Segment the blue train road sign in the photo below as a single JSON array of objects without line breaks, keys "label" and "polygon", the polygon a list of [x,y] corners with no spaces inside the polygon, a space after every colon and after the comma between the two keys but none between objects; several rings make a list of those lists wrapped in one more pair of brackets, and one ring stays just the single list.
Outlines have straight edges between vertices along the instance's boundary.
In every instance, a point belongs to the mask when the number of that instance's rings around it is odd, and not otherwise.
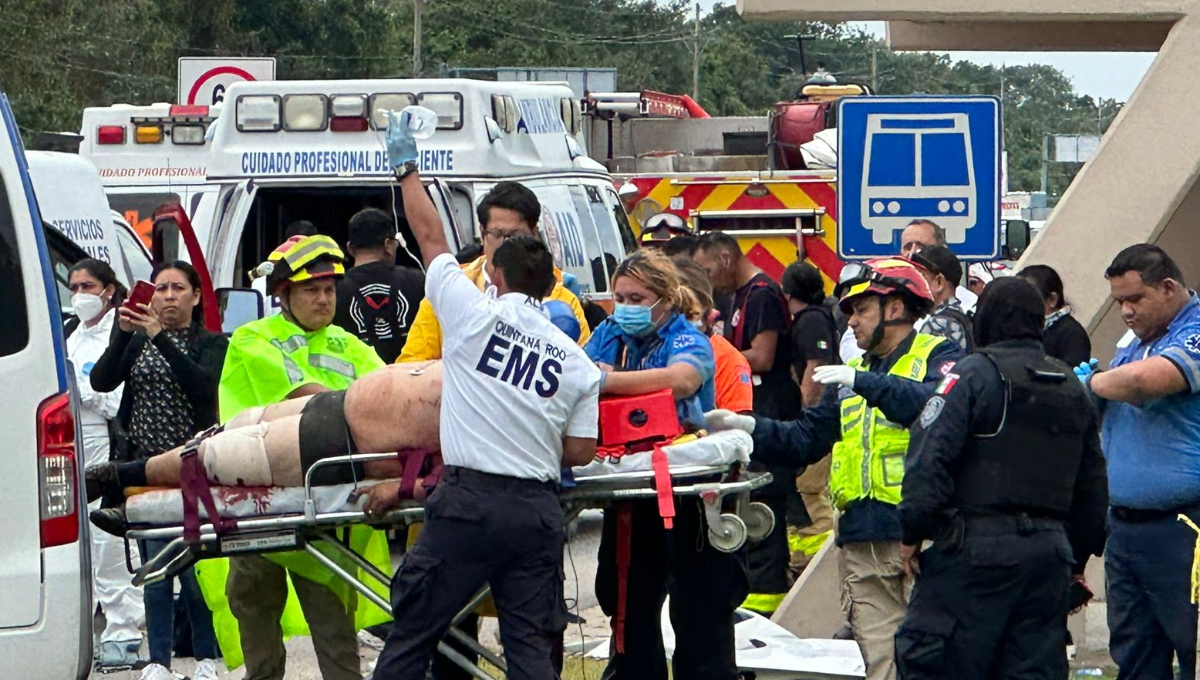
[{"label": "blue train road sign", "polygon": [[945,228],[948,246],[963,260],[992,260],[1000,255],[1001,107],[998,98],[985,96],[939,97],[845,97],[838,104],[838,256],[851,260],[899,254],[902,229],[915,219],[931,220]]}]

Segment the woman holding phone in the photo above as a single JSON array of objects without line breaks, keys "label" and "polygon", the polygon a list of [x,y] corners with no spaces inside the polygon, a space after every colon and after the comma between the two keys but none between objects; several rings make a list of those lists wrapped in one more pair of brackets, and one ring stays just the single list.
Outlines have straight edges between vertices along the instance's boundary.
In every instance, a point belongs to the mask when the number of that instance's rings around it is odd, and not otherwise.
[{"label": "woman holding phone", "polygon": [[[138,302],[136,286],[128,304],[122,306],[107,350],[94,365],[90,377],[92,389],[104,393],[125,385],[117,418],[118,430],[114,460],[125,461],[146,458],[181,445],[198,432],[217,422],[217,390],[228,342],[224,336],[203,329],[200,276],[189,263],[178,261],[156,265],[152,274],[153,294],[148,303]],[[145,586],[144,597],[151,666],[143,670],[142,680],[169,680],[173,637],[173,583],[169,580]],[[219,655],[211,617],[192,570],[180,574],[181,594],[192,628],[194,654],[200,661],[194,679],[217,678],[213,660]],[[166,546],[162,541],[139,541],[143,561],[150,559]]]}]

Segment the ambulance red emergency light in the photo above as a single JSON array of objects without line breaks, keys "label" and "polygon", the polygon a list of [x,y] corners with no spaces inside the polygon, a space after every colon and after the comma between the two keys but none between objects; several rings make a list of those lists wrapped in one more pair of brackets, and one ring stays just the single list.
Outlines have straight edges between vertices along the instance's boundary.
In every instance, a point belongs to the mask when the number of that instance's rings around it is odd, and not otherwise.
[{"label": "ambulance red emergency light", "polygon": [[155,210],[164,204],[179,203],[191,220],[200,222],[211,221],[218,188],[205,182],[212,145],[206,138],[207,130],[219,114],[221,107],[185,106],[158,103],[142,106],[119,104],[107,107],[92,107],[84,110],[81,133],[80,154],[92,162],[98,170],[111,206],[125,217],[149,248],[152,244],[151,227]]}]

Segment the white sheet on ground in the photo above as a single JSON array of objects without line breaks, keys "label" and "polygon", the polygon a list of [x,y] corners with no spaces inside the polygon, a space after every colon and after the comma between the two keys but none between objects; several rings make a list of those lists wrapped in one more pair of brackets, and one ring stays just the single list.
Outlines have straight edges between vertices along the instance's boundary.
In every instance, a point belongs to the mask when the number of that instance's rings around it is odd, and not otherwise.
[{"label": "white sheet on ground", "polygon": [[[739,620],[734,626],[737,665],[740,670],[754,671],[758,680],[806,680],[810,678],[865,678],[865,665],[857,644],[851,640],[801,639],[766,618],[747,610],[739,609],[736,615]],[[675,638],[669,619],[669,604],[663,606],[662,627],[665,651],[668,658],[672,657],[675,647]],[[597,659],[608,659],[609,645],[606,641],[590,650],[586,656]]]},{"label": "white sheet on ground", "polygon": [[[686,443],[665,447],[670,468],[704,466],[727,466],[737,462],[748,463],[753,449],[753,438],[743,431],[733,430],[714,433]],[[587,465],[573,468],[575,478],[652,470],[651,451],[623,456],[613,463],[606,460],[595,460]]]}]

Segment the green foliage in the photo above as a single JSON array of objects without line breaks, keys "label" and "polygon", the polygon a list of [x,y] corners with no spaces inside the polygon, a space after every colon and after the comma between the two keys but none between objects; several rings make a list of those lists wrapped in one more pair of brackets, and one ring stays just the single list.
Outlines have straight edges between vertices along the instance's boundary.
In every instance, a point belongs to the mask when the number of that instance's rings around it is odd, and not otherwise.
[{"label": "green foliage", "polygon": [[[76,130],[83,107],[173,100],[177,57],[194,55],[275,56],[279,78],[362,78],[410,75],[412,67],[413,0],[7,0],[0,28],[0,80],[25,131]],[[777,101],[790,99],[804,82],[796,36],[803,34],[806,71],[823,65],[841,80],[872,84],[880,94],[937,93],[1002,96],[1013,190],[1036,190],[1040,182],[1042,140],[1045,134],[1093,133],[1106,128],[1121,104],[1078,96],[1062,73],[1043,64],[999,69],[927,53],[892,53],[880,39],[850,26],[808,22],[766,24],[742,21],[731,4],[719,6],[700,21],[700,102],[714,115],[765,115]],[[695,27],[691,4],[685,0],[426,0],[423,21],[423,75],[436,75],[448,68],[520,66],[605,67],[618,69],[619,89],[691,93]],[[1053,164],[1050,175],[1051,194],[1060,194],[1078,168]]]}]

